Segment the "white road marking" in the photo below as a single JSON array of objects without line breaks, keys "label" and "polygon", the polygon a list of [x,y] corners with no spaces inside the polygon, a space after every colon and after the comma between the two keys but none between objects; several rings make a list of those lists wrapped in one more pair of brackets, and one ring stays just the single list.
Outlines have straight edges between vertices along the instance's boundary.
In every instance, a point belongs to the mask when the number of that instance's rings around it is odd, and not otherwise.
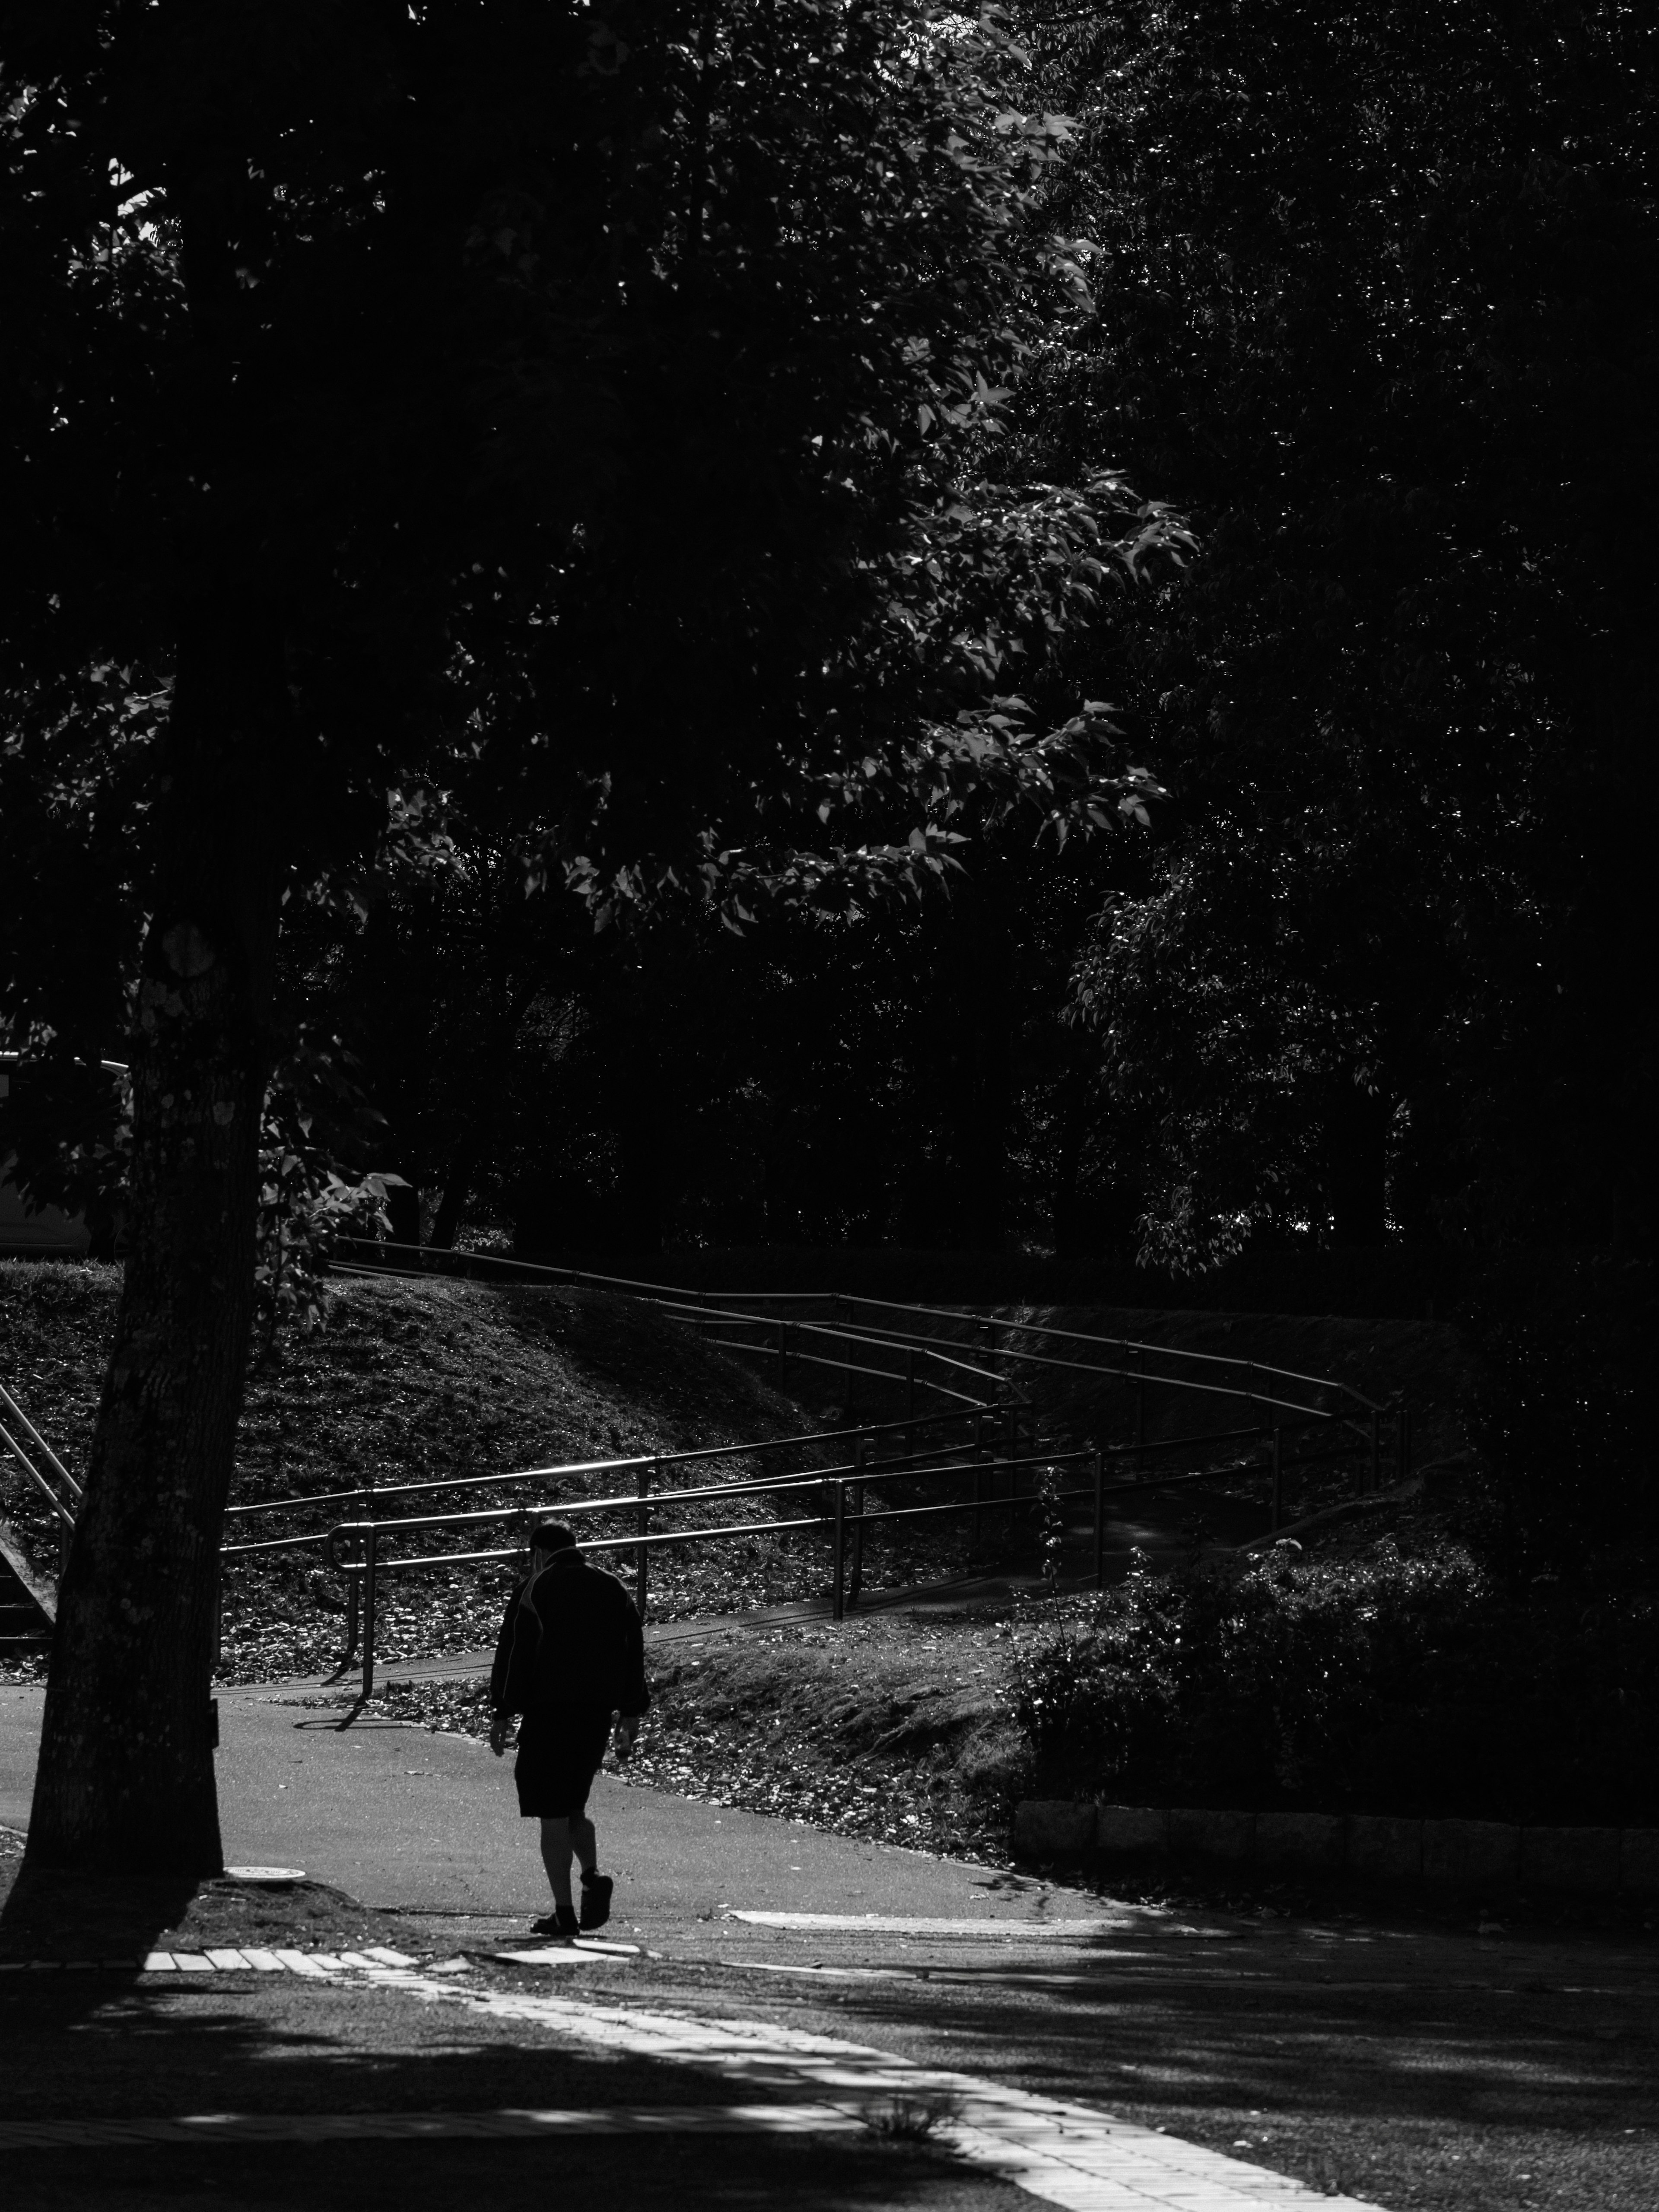
[{"label": "white road marking", "polygon": [[1066,1922],[1017,1922],[988,1918],[969,1919],[891,1917],[872,1914],[860,1916],[774,1911],[730,1910],[728,1917],[749,1924],[777,1928],[904,1936],[996,1936],[1009,1939],[1083,1941],[1107,1934],[1122,1934],[1129,1921],[1101,1919]]},{"label": "white road marking", "polygon": [[499,1960],[531,1966],[554,1967],[607,1963],[607,1954],[580,1950],[570,1946],[532,1951],[502,1951],[491,1954]]}]

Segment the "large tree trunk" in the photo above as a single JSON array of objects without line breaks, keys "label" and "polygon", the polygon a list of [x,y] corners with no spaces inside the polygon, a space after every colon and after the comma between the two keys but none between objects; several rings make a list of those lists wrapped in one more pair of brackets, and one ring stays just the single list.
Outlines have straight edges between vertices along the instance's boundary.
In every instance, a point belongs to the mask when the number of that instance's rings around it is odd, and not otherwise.
[{"label": "large tree trunk", "polygon": [[202,621],[180,654],[155,905],[144,950],[133,1048],[134,1125],[126,1274],[88,1471],[85,1500],[62,1589],[27,1854],[32,1866],[201,1876],[221,1867],[210,1700],[221,1534],[251,1334],[259,1121],[269,1066],[268,1001],[279,902],[266,834],[273,805],[270,738],[284,693],[268,641],[252,647],[234,609],[221,605]]}]

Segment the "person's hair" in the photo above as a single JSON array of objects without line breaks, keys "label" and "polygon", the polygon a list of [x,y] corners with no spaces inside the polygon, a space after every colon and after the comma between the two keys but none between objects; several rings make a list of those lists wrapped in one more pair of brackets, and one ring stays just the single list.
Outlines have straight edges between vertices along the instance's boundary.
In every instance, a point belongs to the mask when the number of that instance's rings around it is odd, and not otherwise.
[{"label": "person's hair", "polygon": [[577,1539],[572,1528],[567,1524],[554,1520],[537,1523],[530,1533],[530,1549],[551,1553],[576,1548]]}]

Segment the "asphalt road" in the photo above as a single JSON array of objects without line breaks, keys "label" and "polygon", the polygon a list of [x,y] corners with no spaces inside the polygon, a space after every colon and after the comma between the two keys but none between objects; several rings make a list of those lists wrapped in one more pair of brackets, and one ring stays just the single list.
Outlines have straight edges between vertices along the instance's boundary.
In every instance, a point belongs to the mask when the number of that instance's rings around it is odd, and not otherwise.
[{"label": "asphalt road", "polygon": [[[430,1912],[531,1914],[546,1911],[549,1896],[537,1851],[537,1825],[518,1815],[510,1753],[500,1760],[472,1740],[368,1717],[343,1728],[338,1708],[307,1709],[301,1688],[221,1692],[217,1767],[226,1863],[294,1866],[369,1905]],[[1065,1889],[988,1887],[986,1870],[646,1788],[601,1773],[591,1801],[605,1866],[617,1877],[617,1922],[666,1933],[716,1923],[726,1907],[1028,1921],[1098,1917],[1097,1901]],[[33,1687],[0,1689],[0,1826],[26,1827],[43,1692]]]}]

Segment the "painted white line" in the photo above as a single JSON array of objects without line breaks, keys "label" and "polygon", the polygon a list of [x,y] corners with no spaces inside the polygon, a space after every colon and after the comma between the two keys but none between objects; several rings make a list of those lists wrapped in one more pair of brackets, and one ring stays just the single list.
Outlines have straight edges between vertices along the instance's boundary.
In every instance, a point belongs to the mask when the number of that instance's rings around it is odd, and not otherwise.
[{"label": "painted white line", "polygon": [[245,1954],[239,1950],[226,1948],[210,1948],[204,1954],[216,1969],[248,1971],[252,1962]]},{"label": "painted white line", "polygon": [[510,2109],[469,2113],[323,2114],[319,2115],[201,2114],[154,2119],[0,2124],[0,2153],[51,2148],[81,2149],[142,2143],[278,2142],[527,2137],[570,2134],[617,2136],[860,2134],[864,2125],[858,2117],[833,2106],[818,2103],[765,2106],[630,2106],[578,2110]]},{"label": "painted white line", "polygon": [[1285,2176],[1127,2122],[1099,2109],[1051,2099],[952,2071],[923,2067],[885,2051],[764,2021],[697,2019],[575,1999],[468,1989],[410,1971],[388,1969],[368,1978],[424,2002],[456,2004],[493,2019],[538,2022],[616,2053],[688,2063],[738,2084],[799,2095],[804,2090],[854,2116],[896,2095],[939,2100],[953,2116],[939,2130],[969,2160],[1000,2172],[1030,2193],[1081,2212],[1380,2212],[1356,2197],[1326,2195]]},{"label": "painted white line", "polygon": [[260,1972],[284,1971],[283,1962],[273,1952],[260,1948],[250,1948],[244,1951],[243,1955],[251,1967]]},{"label": "painted white line", "polygon": [[502,1951],[491,1954],[499,1960],[531,1966],[556,1967],[616,1962],[612,1954],[576,1949],[573,1946],[531,1951]]},{"label": "painted white line", "polygon": [[152,1952],[147,1954],[143,1963],[143,1971],[146,1972],[163,1972],[174,1971],[174,1961],[171,1954],[165,1952]]},{"label": "painted white line", "polygon": [[173,1966],[180,1972],[210,1972],[214,1971],[212,1961],[204,1954],[178,1952],[172,1954]]},{"label": "painted white line", "polygon": [[921,1978],[915,1971],[908,1968],[848,1967],[814,1964],[726,1960],[697,1962],[719,1965],[740,1971],[769,1972],[825,1978],[842,1978],[862,1980],[897,1978],[909,1980]]},{"label": "painted white line", "polygon": [[859,1916],[775,1911],[734,1910],[726,1916],[746,1923],[769,1927],[901,1936],[917,1935],[981,1937],[992,1936],[1006,1939],[1085,1941],[1109,1933],[1121,1935],[1130,1921],[1098,1919],[1066,1922],[1017,1922],[987,1918],[963,1919],[917,1917]]}]

